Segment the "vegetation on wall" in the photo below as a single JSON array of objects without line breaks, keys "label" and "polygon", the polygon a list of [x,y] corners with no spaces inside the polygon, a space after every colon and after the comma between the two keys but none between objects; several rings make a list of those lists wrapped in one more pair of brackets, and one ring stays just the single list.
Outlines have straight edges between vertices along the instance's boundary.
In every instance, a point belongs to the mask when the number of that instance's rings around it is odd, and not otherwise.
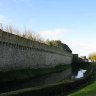
[{"label": "vegetation on wall", "polygon": [[11,33],[25,38],[28,39],[35,41],[37,41],[43,43],[44,43],[44,39],[38,34],[35,32],[34,32],[31,30],[25,28],[24,30],[19,30],[19,29],[14,27],[13,25],[9,25],[5,26],[2,24],[0,24],[0,29],[9,33]]},{"label": "vegetation on wall", "polygon": [[72,53],[72,50],[68,47],[69,46],[63,43],[59,40],[52,40],[50,41],[46,41],[46,45],[47,44],[50,46],[54,46],[67,51],[71,53]]},{"label": "vegetation on wall", "polygon": [[30,40],[35,41],[46,44],[50,46],[53,46],[67,51],[71,53],[72,53],[72,50],[68,47],[69,46],[63,43],[59,40],[50,40],[52,41],[45,40],[38,34],[36,32],[32,32],[34,31],[28,29],[28,31],[25,27],[25,30],[20,31],[19,29],[14,27],[11,25],[5,26],[2,24],[0,24],[0,29],[6,32],[11,33],[17,35],[21,37],[23,37]]}]

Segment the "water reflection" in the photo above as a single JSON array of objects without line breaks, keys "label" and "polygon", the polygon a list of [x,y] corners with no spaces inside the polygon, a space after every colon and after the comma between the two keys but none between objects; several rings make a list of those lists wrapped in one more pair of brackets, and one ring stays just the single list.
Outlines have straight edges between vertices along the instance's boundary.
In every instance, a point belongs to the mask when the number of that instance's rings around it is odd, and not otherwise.
[{"label": "water reflection", "polygon": [[75,79],[78,79],[84,77],[84,73],[88,70],[80,69],[75,77]]}]

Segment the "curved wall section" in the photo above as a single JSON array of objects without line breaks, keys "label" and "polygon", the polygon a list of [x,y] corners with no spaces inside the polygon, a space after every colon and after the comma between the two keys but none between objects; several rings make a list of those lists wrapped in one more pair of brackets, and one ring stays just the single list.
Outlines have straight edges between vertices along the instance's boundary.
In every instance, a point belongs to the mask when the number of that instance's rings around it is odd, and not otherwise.
[{"label": "curved wall section", "polygon": [[59,64],[71,64],[72,60],[72,54],[64,50],[57,48],[48,46],[48,45],[34,41],[27,39],[24,38],[10,33],[5,32],[1,30],[0,31],[0,71],[14,70],[19,69],[32,68],[49,67],[55,66]]}]

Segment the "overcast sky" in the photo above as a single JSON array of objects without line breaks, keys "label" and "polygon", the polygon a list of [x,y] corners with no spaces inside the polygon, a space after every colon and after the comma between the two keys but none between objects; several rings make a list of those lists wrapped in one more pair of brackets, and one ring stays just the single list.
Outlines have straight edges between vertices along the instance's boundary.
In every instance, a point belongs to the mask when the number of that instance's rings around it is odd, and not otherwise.
[{"label": "overcast sky", "polygon": [[81,56],[82,55],[86,55],[87,57],[90,53],[95,52],[96,52],[96,0],[0,0],[0,23],[7,24],[12,24],[19,28],[20,29],[27,28],[39,33],[43,38],[52,40],[50,39],[60,40],[64,43],[65,43],[72,49],[73,53],[77,53]]}]

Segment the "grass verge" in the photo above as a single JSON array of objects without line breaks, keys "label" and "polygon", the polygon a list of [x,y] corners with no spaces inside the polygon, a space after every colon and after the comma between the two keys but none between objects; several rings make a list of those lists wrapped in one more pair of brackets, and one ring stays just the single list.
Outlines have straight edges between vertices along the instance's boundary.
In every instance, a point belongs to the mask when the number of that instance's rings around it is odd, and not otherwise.
[{"label": "grass verge", "polygon": [[[42,86],[34,87],[30,88],[26,88],[14,91],[8,92],[7,92],[0,94],[0,96],[70,96],[72,95],[67,95],[65,94],[69,94],[70,91],[79,87],[82,85],[83,85],[87,82],[85,81],[91,80],[89,79],[91,75],[91,73],[84,78],[82,78],[78,80],[68,80],[52,84],[50,84]],[[74,96],[73,94],[72,96]],[[76,96],[78,96],[77,94]],[[80,96],[82,96],[81,94]]]}]

